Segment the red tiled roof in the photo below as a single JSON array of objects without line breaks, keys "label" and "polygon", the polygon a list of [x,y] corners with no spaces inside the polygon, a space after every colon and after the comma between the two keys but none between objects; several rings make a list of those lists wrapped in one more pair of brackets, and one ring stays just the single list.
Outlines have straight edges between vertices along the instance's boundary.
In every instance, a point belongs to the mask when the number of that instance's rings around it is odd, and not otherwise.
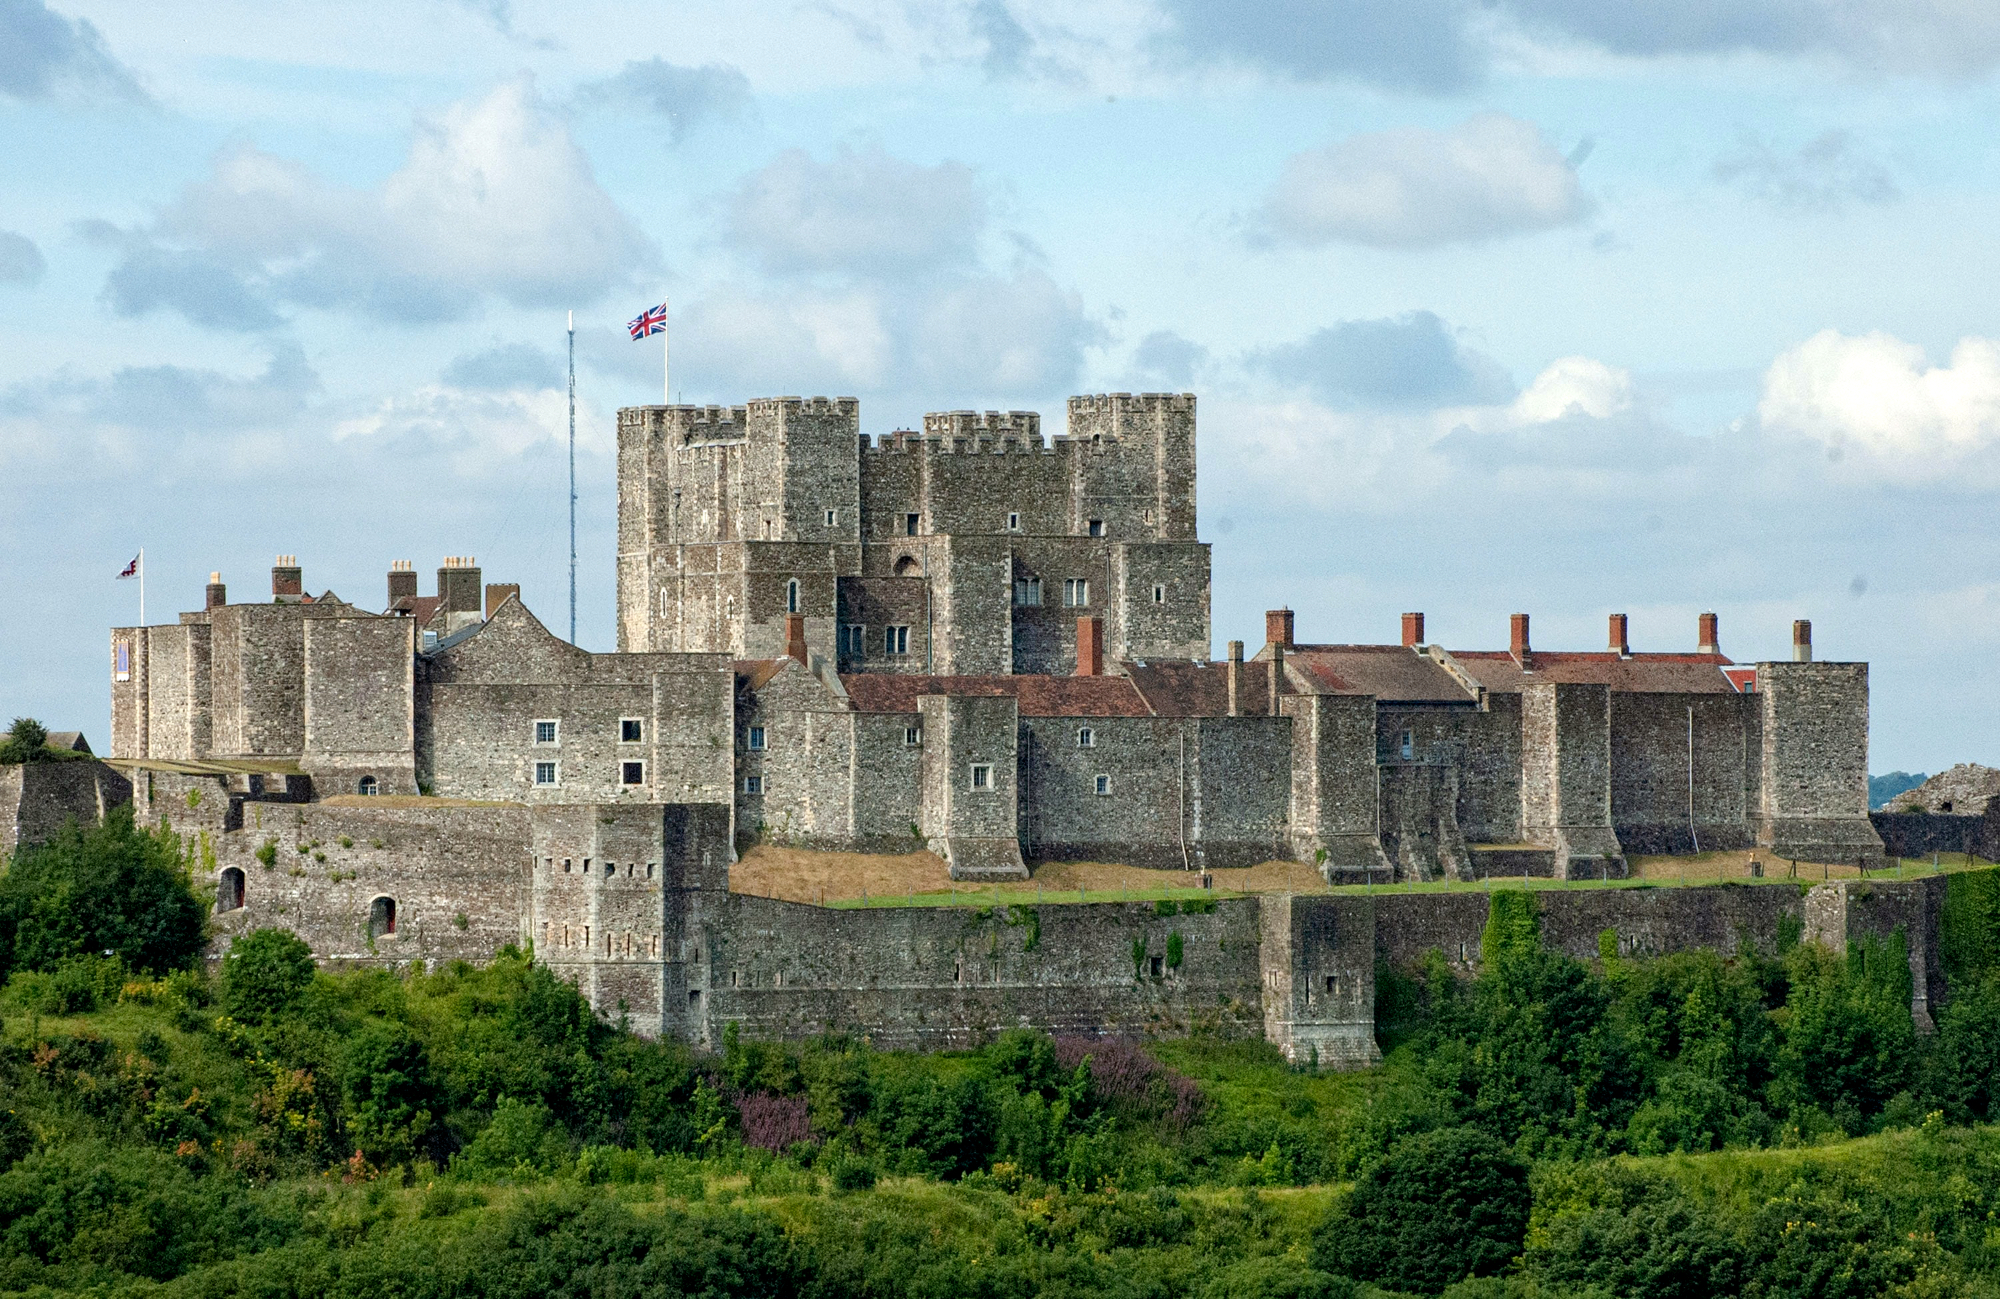
[{"label": "red tiled roof", "polygon": [[[1124,665],[1137,692],[1154,715],[1174,717],[1228,715],[1227,663],[1156,662],[1143,667],[1133,664]],[[1269,664],[1245,662],[1239,683],[1239,715],[1268,715]]]},{"label": "red tiled roof", "polygon": [[1410,648],[1398,645],[1301,645],[1287,651],[1287,662],[1323,693],[1372,695],[1382,702],[1472,703],[1471,694],[1441,665]]},{"label": "red tiled roof", "polygon": [[788,658],[781,657],[776,659],[760,660],[734,660],[734,669],[737,675],[747,679],[748,688],[755,690],[769,683],[787,663],[795,661]]},{"label": "red tiled roof", "polygon": [[1491,692],[1516,694],[1529,684],[1540,682],[1604,684],[1614,691],[1629,693],[1734,693],[1737,687],[1718,669],[1731,665],[1731,660],[1720,654],[1686,653],[1642,653],[1624,657],[1608,652],[1533,651],[1530,660],[1533,671],[1526,674],[1508,651],[1453,651],[1453,657],[1466,672]]},{"label": "red tiled roof", "polygon": [[1023,716],[1142,717],[1151,713],[1129,679],[1113,677],[1014,675],[976,676],[926,676],[880,673],[843,674],[840,679],[857,711],[872,713],[916,713],[918,698],[925,695],[1016,696]]}]

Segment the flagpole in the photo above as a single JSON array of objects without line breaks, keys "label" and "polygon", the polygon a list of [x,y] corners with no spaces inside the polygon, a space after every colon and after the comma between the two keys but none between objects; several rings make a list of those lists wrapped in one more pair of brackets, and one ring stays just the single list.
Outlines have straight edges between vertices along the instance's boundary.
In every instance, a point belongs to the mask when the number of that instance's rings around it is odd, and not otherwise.
[{"label": "flagpole", "polygon": [[576,645],[576,572],[577,564],[576,529],[575,428],[574,316],[571,310],[568,314],[568,444],[569,466],[569,600],[570,644]]},{"label": "flagpole", "polygon": [[139,551],[139,624],[142,628],[146,625],[145,614],[145,575],[143,546]]},{"label": "flagpole", "polygon": [[670,331],[668,319],[670,299],[663,299],[662,308],[663,362],[663,405],[673,405],[670,378]]}]

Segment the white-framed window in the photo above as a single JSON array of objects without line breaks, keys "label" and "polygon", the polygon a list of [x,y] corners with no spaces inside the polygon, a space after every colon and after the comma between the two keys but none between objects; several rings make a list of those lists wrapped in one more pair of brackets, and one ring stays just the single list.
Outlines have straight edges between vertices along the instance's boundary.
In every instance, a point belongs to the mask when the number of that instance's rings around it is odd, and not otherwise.
[{"label": "white-framed window", "polygon": [[1041,582],[1039,578],[1016,579],[1015,586],[1015,605],[1025,607],[1036,607],[1042,604]]},{"label": "white-framed window", "polygon": [[619,725],[621,743],[640,743],[643,739],[643,719],[635,718],[621,718]]},{"label": "white-framed window", "polygon": [[1095,736],[1093,728],[1087,726],[1078,728],[1076,736],[1077,747],[1086,748],[1094,747]]},{"label": "white-framed window", "polygon": [[922,740],[922,730],[920,726],[905,726],[904,731],[904,742],[907,747],[920,747]]},{"label": "white-framed window", "polygon": [[1089,585],[1087,579],[1075,578],[1064,579],[1064,604],[1069,607],[1083,607],[1089,605]]},{"label": "white-framed window", "polygon": [[115,681],[125,682],[131,680],[131,644],[122,640],[115,643],[114,658]]},{"label": "white-framed window", "polygon": [[1101,519],[1093,519],[1088,521],[1087,530],[1090,537],[1101,537],[1105,535],[1105,522]]},{"label": "white-framed window", "polygon": [[994,788],[991,764],[971,764],[969,786],[972,790],[979,791],[990,790]]},{"label": "white-framed window", "polygon": [[797,614],[800,610],[800,584],[796,579],[788,580],[786,594],[786,613]]},{"label": "white-framed window", "polygon": [[662,587],[659,593],[659,616],[663,618],[670,616],[669,589]]},{"label": "white-framed window", "polygon": [[763,751],[766,747],[766,729],[761,726],[752,726],[748,728],[747,743],[747,749],[754,751]]},{"label": "white-framed window", "polygon": [[824,514],[826,527],[832,527],[836,525],[838,515],[836,509],[827,509]]},{"label": "white-framed window", "polygon": [[1414,759],[1414,738],[1412,730],[1406,729],[1401,731],[1399,738],[1399,746],[1401,758],[1406,761]]},{"label": "white-framed window", "polygon": [[1112,793],[1111,780],[1108,774],[1099,774],[1094,777],[1094,791],[1097,796],[1108,796]]},{"label": "white-framed window", "polygon": [[552,761],[539,761],[534,764],[534,785],[551,787],[559,785],[559,763]]},{"label": "white-framed window", "polygon": [[645,783],[644,762],[640,761],[627,760],[620,763],[620,784],[626,786],[640,786]]},{"label": "white-framed window", "polygon": [[893,625],[885,628],[885,638],[884,653],[890,656],[903,656],[908,654],[909,627],[905,625]]},{"label": "white-framed window", "polygon": [[920,515],[916,513],[907,513],[905,517],[905,535],[914,536],[919,534]]},{"label": "white-framed window", "polygon": [[422,633],[423,641],[423,649],[428,650],[434,650],[438,642],[438,636],[436,632],[432,630],[426,630]]},{"label": "white-framed window", "polygon": [[743,792],[747,795],[757,796],[764,794],[764,778],[760,775],[750,775],[743,778]]},{"label": "white-framed window", "polygon": [[357,783],[357,793],[362,796],[379,796],[379,781],[374,775],[363,775]]},{"label": "white-framed window", "polygon": [[1152,589],[1152,595],[1153,603],[1158,604],[1165,604],[1166,590],[1163,584],[1155,584]]},{"label": "white-framed window", "polygon": [[533,723],[534,743],[538,745],[553,745],[559,743],[559,721],[549,719],[540,719]]},{"label": "white-framed window", "polygon": [[864,657],[865,624],[845,624],[840,627],[838,651],[840,655],[855,658]]},{"label": "white-framed window", "polygon": [[1010,532],[1017,532],[1021,530],[1020,513],[1009,511],[1006,516],[1006,530]]}]

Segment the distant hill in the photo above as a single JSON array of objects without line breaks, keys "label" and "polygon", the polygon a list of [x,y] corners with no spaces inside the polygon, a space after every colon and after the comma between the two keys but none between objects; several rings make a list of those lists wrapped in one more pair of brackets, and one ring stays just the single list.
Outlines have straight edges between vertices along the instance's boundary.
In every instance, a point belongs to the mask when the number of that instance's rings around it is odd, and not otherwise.
[{"label": "distant hill", "polygon": [[1868,783],[1868,791],[1871,810],[1881,810],[1894,798],[1923,784],[1927,778],[1926,774],[1897,771],[1886,774],[1870,776]]},{"label": "distant hill", "polygon": [[[1891,796],[1887,805],[1890,810],[1917,810],[1964,815],[1982,815],[1990,799],[2000,792],[2000,770],[1976,764],[1957,764],[1946,771],[1933,776],[1910,788]],[[1875,779],[1871,779],[1871,803],[1874,798]]]}]

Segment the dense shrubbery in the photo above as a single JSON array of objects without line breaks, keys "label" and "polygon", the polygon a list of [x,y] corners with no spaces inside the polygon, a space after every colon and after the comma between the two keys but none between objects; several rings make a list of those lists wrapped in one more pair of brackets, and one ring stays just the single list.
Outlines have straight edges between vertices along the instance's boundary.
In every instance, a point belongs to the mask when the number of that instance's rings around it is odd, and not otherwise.
[{"label": "dense shrubbery", "polygon": [[[1592,964],[1545,952],[1526,896],[1497,895],[1479,980],[1455,978],[1441,960],[1410,977],[1381,972],[1386,1066],[1361,1076],[1291,1069],[1266,1044],[1179,1038],[1144,1045],[1004,1032],[981,1050],[927,1055],[878,1052],[850,1039],[766,1045],[728,1034],[715,1055],[638,1039],[592,1015],[573,989],[515,951],[482,967],[322,973],[292,935],[268,930],[237,938],[214,977],[189,967],[195,948],[150,940],[143,898],[188,899],[180,841],[123,823],[68,833],[0,878],[11,974],[0,1005],[0,1292],[163,1285],[173,1294],[1226,1295],[1350,1299],[1387,1287],[1462,1298],[2000,1294],[2000,1129],[1955,1127],[2000,1117],[2000,970],[1972,934],[2000,921],[2000,894],[1977,884],[1954,901],[1953,995],[1930,1038],[1911,1030],[1908,960],[1899,943],[1625,961],[1611,938]],[[56,904],[79,897],[101,913],[75,921]]]},{"label": "dense shrubbery", "polygon": [[135,826],[129,804],[113,810],[103,823],[86,827],[71,821],[47,843],[18,851],[0,879],[0,973],[22,970],[54,972],[66,963],[87,957],[112,956],[138,972],[163,973],[192,965],[202,949],[205,908],[190,890],[181,839],[166,830],[149,832]]}]

